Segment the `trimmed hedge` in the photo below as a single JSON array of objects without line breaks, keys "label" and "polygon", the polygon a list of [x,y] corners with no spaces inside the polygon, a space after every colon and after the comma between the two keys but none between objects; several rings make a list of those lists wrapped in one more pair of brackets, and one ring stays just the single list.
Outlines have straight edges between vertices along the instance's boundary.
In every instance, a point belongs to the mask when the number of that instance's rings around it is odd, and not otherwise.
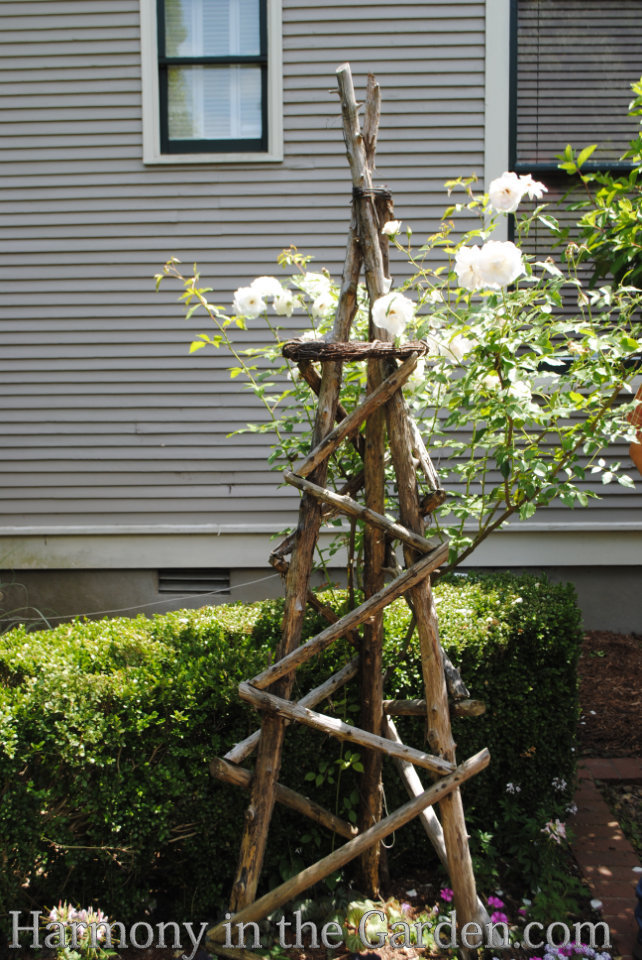
[{"label": "trimmed hedge", "polygon": [[[36,634],[17,629],[0,638],[0,856],[0,912],[49,906],[63,897],[85,905],[92,901],[125,923],[151,910],[173,919],[213,918],[226,900],[235,866],[246,795],[209,778],[207,761],[255,729],[257,716],[237,699],[236,685],[265,666],[278,638],[282,603],[269,601],[247,605],[235,604],[146,618],[78,621]],[[519,785],[519,809],[526,818],[555,810],[554,777],[572,780],[574,729],[577,716],[576,665],[580,641],[579,618],[572,588],[529,577],[455,577],[436,588],[443,644],[459,665],[473,695],[487,701],[486,716],[453,723],[461,760],[487,744],[492,754],[491,768],[466,786],[466,813],[484,829],[505,800],[507,782]],[[305,728],[288,729],[281,779],[334,809],[340,777],[343,816],[350,816],[357,802],[356,752]],[[271,884],[330,848],[331,837],[277,806],[270,833],[265,882]],[[386,610],[386,659],[394,668],[385,693],[392,697],[421,696],[419,659],[399,660],[409,615],[402,600]],[[341,642],[298,673],[302,690],[323,680],[349,653]],[[353,722],[358,714],[358,693],[353,685],[335,698],[331,710]],[[420,746],[424,739],[420,722],[404,723],[406,742]],[[306,614],[305,635],[310,636],[325,625],[316,613]],[[403,799],[389,775],[387,786],[389,807]],[[398,844],[399,858],[410,848],[416,865],[416,844]],[[342,595],[324,598],[338,609],[346,600]]]}]

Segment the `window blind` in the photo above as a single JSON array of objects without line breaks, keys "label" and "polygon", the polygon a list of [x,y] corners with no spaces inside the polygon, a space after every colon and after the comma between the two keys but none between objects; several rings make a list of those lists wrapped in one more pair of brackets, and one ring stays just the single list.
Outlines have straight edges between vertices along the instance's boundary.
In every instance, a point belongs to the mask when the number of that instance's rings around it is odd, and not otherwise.
[{"label": "window blind", "polygon": [[630,84],[642,76],[642,0],[620,0],[606,3],[593,0],[516,0],[513,6],[514,26],[514,65],[513,168],[523,172],[556,167],[556,158],[570,142],[577,150],[594,143],[600,144],[592,157],[593,165],[607,166],[618,159],[638,130],[638,120],[627,117],[627,107],[632,98]]}]

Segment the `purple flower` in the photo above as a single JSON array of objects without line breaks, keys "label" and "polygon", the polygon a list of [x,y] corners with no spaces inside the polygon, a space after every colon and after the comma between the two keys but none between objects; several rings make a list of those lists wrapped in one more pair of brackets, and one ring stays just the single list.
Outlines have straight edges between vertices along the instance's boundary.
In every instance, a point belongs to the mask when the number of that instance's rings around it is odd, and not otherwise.
[{"label": "purple flower", "polygon": [[488,897],[487,900],[488,906],[496,908],[500,908],[504,907],[504,902],[500,898],[493,895]]},{"label": "purple flower", "polygon": [[567,957],[571,957],[574,951],[573,946],[571,945],[564,946],[560,946],[558,949],[558,953],[563,956]]},{"label": "purple flower", "polygon": [[452,889],[448,888],[442,888],[440,891],[440,897],[443,901],[447,902],[451,902],[453,899],[454,893]]},{"label": "purple flower", "polygon": [[490,915],[491,922],[496,923],[500,923],[500,922],[508,924],[508,919],[507,915],[503,912],[499,911],[495,911]]},{"label": "purple flower", "polygon": [[[525,908],[521,906],[518,910],[518,914],[522,917],[526,917],[527,916],[527,912]],[[532,960],[535,960],[535,958],[532,958]]]},{"label": "purple flower", "polygon": [[401,908],[400,908],[403,913],[410,913],[412,909],[411,904],[405,902],[401,904]]}]

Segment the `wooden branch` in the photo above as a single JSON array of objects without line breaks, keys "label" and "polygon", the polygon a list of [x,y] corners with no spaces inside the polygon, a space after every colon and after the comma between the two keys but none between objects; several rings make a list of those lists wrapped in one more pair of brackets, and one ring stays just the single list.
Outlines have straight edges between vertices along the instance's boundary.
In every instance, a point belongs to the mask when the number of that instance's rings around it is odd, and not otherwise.
[{"label": "wooden branch", "polygon": [[[420,812],[419,816],[425,831],[442,864],[448,869],[448,860],[443,831],[441,824],[432,807],[429,807]],[[424,789],[423,785],[416,770],[412,765],[396,758],[394,762],[408,793],[411,798],[420,796]],[[401,743],[397,730],[393,721],[387,716],[385,723],[385,733],[393,742]],[[480,898],[477,896],[477,910],[476,921],[483,924],[489,922],[489,917],[485,907]]]},{"label": "wooden branch", "polygon": [[[427,717],[426,699],[415,699],[413,700],[383,700],[383,707],[384,713],[389,716],[414,716]],[[475,717],[485,714],[486,706],[483,701],[470,699],[450,702],[450,710],[453,715],[464,717]]]},{"label": "wooden branch", "polygon": [[[448,868],[447,857],[442,828],[438,818],[432,806],[420,812],[419,817],[433,847],[443,865]],[[393,758],[393,761],[410,797],[420,796],[424,792],[424,787],[414,766],[410,763],[400,758]],[[388,714],[384,722],[384,734],[392,741],[398,744],[402,743],[394,723]],[[425,714],[425,700],[424,702],[424,716]],[[384,701],[384,711],[386,702],[391,701]]]},{"label": "wooden branch", "polygon": [[446,491],[440,488],[429,492],[422,499],[420,503],[420,512],[423,517],[434,511],[439,506],[444,503],[447,497]]},{"label": "wooden branch", "polygon": [[393,343],[380,340],[376,340],[372,342],[358,341],[352,341],[345,343],[333,343],[322,340],[314,341],[297,338],[286,342],[282,348],[282,353],[285,358],[298,362],[306,361],[326,361],[330,360],[357,361],[375,358],[394,358],[403,360],[408,359],[414,352],[421,356],[428,354],[428,347],[424,341],[413,341],[397,346]]},{"label": "wooden branch", "polygon": [[[232,924],[258,921],[358,856],[371,845],[380,841],[407,823],[428,806],[440,800],[486,767],[489,761],[488,751],[484,750],[463,763],[450,774],[388,816],[364,833],[355,838],[238,912],[232,918]],[[209,949],[217,949],[216,944],[226,938],[225,924],[219,924],[207,934],[206,945]]]},{"label": "wooden branch", "polygon": [[244,681],[239,684],[239,696],[258,710],[306,725],[343,741],[351,742],[370,749],[376,749],[389,756],[398,756],[439,775],[450,773],[455,769],[454,765],[440,758],[401,744],[394,744],[386,738],[367,732],[333,717],[328,717],[262,690],[255,689],[250,683]]},{"label": "wooden branch", "polygon": [[[266,717],[263,723],[249,806],[246,811],[238,863],[230,901],[230,908],[233,913],[254,901],[262,867],[281,760],[285,725],[279,718]],[[300,644],[314,553],[322,520],[322,507],[314,498],[304,495],[299,508],[299,518],[292,555],[286,578],[286,593],[281,640],[276,657],[281,658],[294,651]],[[343,278],[333,330],[333,340],[348,341],[351,325],[357,309],[357,289],[362,260],[354,222],[350,230],[344,263]],[[313,434],[312,445],[318,445],[334,425],[341,384],[341,363],[325,363]],[[328,464],[321,461],[312,478],[315,483],[325,486]],[[287,697],[290,693],[294,677],[287,677],[280,683],[276,692]]]},{"label": "wooden branch", "polygon": [[427,553],[435,549],[439,542],[434,539],[429,540],[408,530],[404,526],[361,504],[346,496],[339,495],[328,489],[320,487],[303,478],[297,476],[289,471],[285,471],[282,475],[285,481],[303,491],[307,492],[341,512],[361,520],[387,533],[393,538],[407,543],[420,553]]},{"label": "wooden branch", "polygon": [[[447,692],[436,609],[429,579],[410,590],[410,598],[416,619],[421,653],[422,672],[427,703],[427,736],[431,751],[455,762],[455,747],[450,724]],[[448,855],[448,868],[457,911],[462,924],[475,920],[478,911],[476,887],[460,791],[455,790],[440,803],[441,818]],[[401,521],[416,533],[423,534],[423,520],[420,512],[416,476],[412,463],[412,431],[403,397],[396,393],[387,407],[390,448],[397,480]],[[410,564],[414,557],[410,547],[404,546],[405,563]]]},{"label": "wooden branch", "polygon": [[[349,839],[357,835],[358,831],[356,827],[332,813],[303,795],[281,784],[277,784],[275,788],[275,800],[303,815],[333,832]],[[247,789],[251,787],[252,775],[249,770],[226,762],[219,758],[214,758],[210,763],[209,767],[211,775],[225,782]]]},{"label": "wooden branch", "polygon": [[363,139],[366,156],[366,161],[371,172],[375,169],[375,155],[381,108],[381,97],[380,86],[373,74],[368,74],[363,131]]},{"label": "wooden branch", "polygon": [[441,490],[441,487],[438,475],[427,450],[420,431],[416,422],[412,416],[408,415],[408,420],[410,428],[411,440],[411,448],[418,460],[425,477],[429,485],[435,492]]},{"label": "wooden branch", "polygon": [[253,686],[259,689],[264,689],[281,677],[290,673],[329,646],[331,642],[381,609],[426,577],[444,561],[448,553],[448,543],[441,545],[429,554],[423,557],[380,591],[358,607],[346,614],[338,621],[267,668],[250,681]]},{"label": "wooden branch", "polygon": [[354,431],[358,430],[361,425],[375,410],[386,402],[406,381],[415,369],[418,357],[414,351],[409,358],[399,367],[374,391],[366,396],[365,400],[319,442],[301,464],[293,466],[293,472],[304,477],[311,473],[332,454],[346,437]]},{"label": "wooden branch", "polygon": [[[304,707],[312,707],[326,699],[356,676],[358,669],[358,658],[354,657],[344,667],[319,686],[310,691],[298,701],[298,705]],[[258,743],[261,730],[257,730],[235,746],[224,755],[224,759],[236,763],[240,763],[250,755]]]}]

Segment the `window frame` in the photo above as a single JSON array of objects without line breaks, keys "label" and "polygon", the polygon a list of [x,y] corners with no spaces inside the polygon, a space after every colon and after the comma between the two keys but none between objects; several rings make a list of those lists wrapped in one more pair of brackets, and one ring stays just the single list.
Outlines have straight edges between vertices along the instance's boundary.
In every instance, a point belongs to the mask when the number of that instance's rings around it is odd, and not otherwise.
[{"label": "window frame", "polygon": [[[261,53],[257,56],[167,58],[160,55],[164,27],[159,18],[160,0],[140,0],[142,85],[143,149],[143,164],[171,164],[259,162],[279,162],[283,160],[282,77],[282,37],[281,0],[261,0]],[[217,143],[207,140],[183,140],[170,142],[167,133],[167,98],[166,85],[161,78],[169,66],[196,63],[259,63],[264,74],[262,111],[263,133],[261,140],[228,140]]]},{"label": "window frame", "polygon": [[[510,6],[509,17],[510,31],[509,54],[509,101],[508,124],[508,169],[519,174],[531,173],[551,177],[568,178],[557,162],[536,162],[518,161],[517,156],[518,94],[518,26],[519,0],[509,0]],[[632,171],[635,167],[629,162],[618,160],[602,161],[589,159],[582,166],[583,171],[589,173],[609,173],[616,175]]]}]

